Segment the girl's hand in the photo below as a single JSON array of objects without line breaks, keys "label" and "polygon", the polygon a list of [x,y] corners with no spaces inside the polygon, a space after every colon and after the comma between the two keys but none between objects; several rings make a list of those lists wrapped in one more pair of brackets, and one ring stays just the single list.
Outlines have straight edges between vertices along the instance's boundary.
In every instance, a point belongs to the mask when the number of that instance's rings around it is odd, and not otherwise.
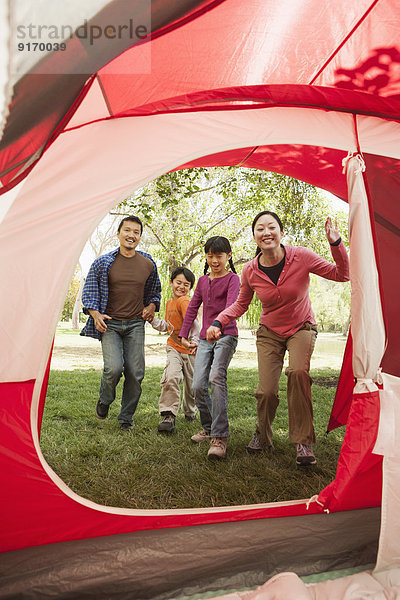
[{"label": "girl's hand", "polygon": [[182,337],[181,339],[181,343],[185,348],[190,349],[194,349],[194,353],[193,351],[194,354],[197,348],[197,344],[188,340],[188,339]]},{"label": "girl's hand", "polygon": [[340,233],[338,229],[337,222],[336,220],[334,226],[332,220],[329,216],[325,223],[325,230],[326,236],[330,244],[332,244],[336,242],[340,237]]},{"label": "girl's hand", "polygon": [[208,342],[213,342],[219,339],[220,339],[222,332],[220,328],[216,326],[211,325],[207,330],[206,338]]}]

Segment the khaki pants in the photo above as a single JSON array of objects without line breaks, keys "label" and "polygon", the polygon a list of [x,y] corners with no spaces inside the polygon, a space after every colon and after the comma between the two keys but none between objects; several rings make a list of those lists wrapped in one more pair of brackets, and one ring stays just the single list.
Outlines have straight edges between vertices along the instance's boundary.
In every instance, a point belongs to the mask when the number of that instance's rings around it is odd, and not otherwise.
[{"label": "khaki pants", "polygon": [[282,370],[286,349],[289,353],[289,365],[285,372],[287,376],[287,392],[289,423],[289,437],[292,442],[310,445],[315,442],[315,434],[313,424],[313,411],[311,395],[311,388],[312,380],[309,374],[310,361],[314,348],[317,335],[317,330],[316,326],[306,322],[303,327],[294,334],[288,337],[283,337],[276,334],[262,324],[257,331],[257,347],[259,382],[255,395],[257,402],[257,431],[262,442],[272,447],[272,425],[279,402],[279,380]]},{"label": "khaki pants", "polygon": [[183,354],[168,345],[166,346],[167,356],[167,362],[160,383],[162,391],[159,400],[159,410],[160,414],[167,411],[172,412],[175,416],[178,414],[181,394],[180,385],[183,380],[182,410],[185,416],[194,417],[197,411],[192,390],[193,375],[195,355]]}]

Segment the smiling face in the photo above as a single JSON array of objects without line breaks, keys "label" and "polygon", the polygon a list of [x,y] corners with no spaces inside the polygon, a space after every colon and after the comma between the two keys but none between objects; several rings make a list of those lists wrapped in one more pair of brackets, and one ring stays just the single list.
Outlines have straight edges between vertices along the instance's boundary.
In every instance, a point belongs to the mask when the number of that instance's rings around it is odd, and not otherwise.
[{"label": "smiling face", "polygon": [[182,273],[172,280],[170,284],[172,291],[174,297],[176,298],[184,296],[188,294],[191,288],[191,284]]},{"label": "smiling face", "polygon": [[210,268],[212,277],[220,277],[226,274],[225,268],[227,263],[231,257],[233,253],[219,252],[214,253],[210,250],[206,255],[207,264]]},{"label": "smiling face", "polygon": [[283,233],[280,228],[279,224],[273,216],[269,214],[263,214],[255,223],[253,236],[256,243],[262,252],[267,252],[279,250]]},{"label": "smiling face", "polygon": [[133,255],[135,250],[138,245],[140,241],[141,235],[141,227],[139,223],[132,221],[128,220],[123,222],[120,230],[117,234],[120,244],[120,250],[121,254],[126,255]]}]

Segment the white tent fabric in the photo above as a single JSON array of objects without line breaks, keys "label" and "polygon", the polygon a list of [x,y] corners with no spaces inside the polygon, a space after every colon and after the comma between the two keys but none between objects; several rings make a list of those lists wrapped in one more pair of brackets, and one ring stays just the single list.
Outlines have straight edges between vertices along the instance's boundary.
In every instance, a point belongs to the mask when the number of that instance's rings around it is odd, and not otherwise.
[{"label": "white tent fabric", "polygon": [[398,600],[400,596],[400,570],[396,569],[387,574],[386,579],[383,584],[369,572],[365,572],[337,579],[316,583],[304,583],[295,573],[282,573],[273,577],[267,582],[255,590],[246,592],[238,592],[216,597],[215,600],[336,600]]},{"label": "white tent fabric", "polygon": [[361,393],[378,389],[375,383],[385,348],[385,330],[379,290],[379,282],[372,235],[367,195],[362,174],[365,169],[365,164],[361,156],[357,154],[344,160],[346,170],[349,195],[349,237],[351,258],[350,265],[351,291],[351,318],[353,337],[353,372],[356,379],[355,393]]}]

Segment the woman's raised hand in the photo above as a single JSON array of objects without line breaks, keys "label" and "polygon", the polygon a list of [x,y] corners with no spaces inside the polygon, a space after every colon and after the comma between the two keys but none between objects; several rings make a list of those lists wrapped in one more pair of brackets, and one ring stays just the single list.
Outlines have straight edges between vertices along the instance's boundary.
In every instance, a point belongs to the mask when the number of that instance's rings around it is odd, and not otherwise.
[{"label": "woman's raised hand", "polygon": [[336,220],[334,225],[331,217],[328,217],[325,223],[325,230],[326,236],[330,244],[332,244],[336,242],[340,237],[340,233],[338,229],[337,222]]}]

